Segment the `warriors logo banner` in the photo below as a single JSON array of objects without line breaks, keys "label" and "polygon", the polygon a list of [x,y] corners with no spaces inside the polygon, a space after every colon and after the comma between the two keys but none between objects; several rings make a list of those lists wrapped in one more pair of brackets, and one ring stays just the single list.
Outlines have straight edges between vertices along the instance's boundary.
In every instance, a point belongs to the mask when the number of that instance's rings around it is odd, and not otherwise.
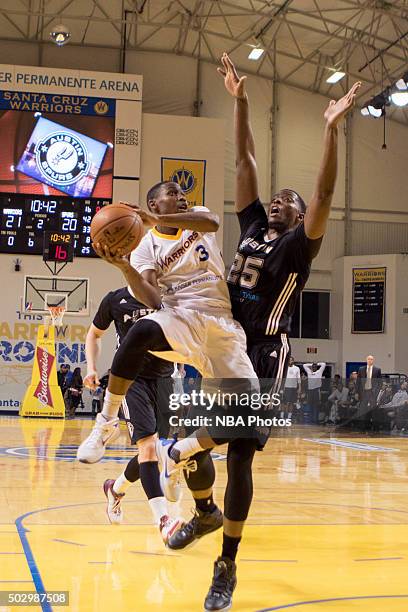
[{"label": "warriors logo banner", "polygon": [[172,158],[161,158],[161,181],[170,181],[178,183],[186,196],[190,207],[197,206],[205,206],[205,186],[206,160],[199,160]]}]

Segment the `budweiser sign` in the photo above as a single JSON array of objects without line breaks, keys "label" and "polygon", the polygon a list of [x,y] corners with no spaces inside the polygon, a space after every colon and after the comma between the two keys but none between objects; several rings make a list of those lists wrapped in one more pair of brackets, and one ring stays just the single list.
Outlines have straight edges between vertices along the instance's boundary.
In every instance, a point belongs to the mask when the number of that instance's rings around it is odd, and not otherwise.
[{"label": "budweiser sign", "polygon": [[55,357],[41,348],[37,348],[37,360],[39,369],[40,381],[35,391],[34,395],[44,407],[47,405],[53,407],[49,383],[49,379],[53,363]]}]

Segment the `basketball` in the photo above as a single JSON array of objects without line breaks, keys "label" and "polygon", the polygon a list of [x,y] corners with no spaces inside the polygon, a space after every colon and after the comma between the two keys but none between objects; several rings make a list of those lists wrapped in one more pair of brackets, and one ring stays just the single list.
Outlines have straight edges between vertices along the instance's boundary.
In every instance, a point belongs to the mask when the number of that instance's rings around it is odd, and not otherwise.
[{"label": "basketball", "polygon": [[114,253],[120,248],[123,254],[128,254],[138,246],[144,234],[144,228],[142,220],[137,212],[131,207],[125,204],[119,203],[105,206],[96,213],[91,222],[91,238],[93,243],[98,243],[108,246],[111,252]]}]

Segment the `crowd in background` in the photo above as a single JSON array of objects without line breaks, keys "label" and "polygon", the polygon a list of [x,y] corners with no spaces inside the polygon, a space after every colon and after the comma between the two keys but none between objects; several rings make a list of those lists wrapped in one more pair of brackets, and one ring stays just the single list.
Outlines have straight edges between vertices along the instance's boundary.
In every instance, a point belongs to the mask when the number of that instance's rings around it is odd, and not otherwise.
[{"label": "crowd in background", "polygon": [[58,372],[57,373],[58,384],[61,389],[65,405],[65,415],[67,419],[74,419],[76,410],[79,406],[83,409],[84,408],[82,396],[83,386],[83,381],[80,367],[76,367],[72,372],[68,364],[61,364]]},{"label": "crowd in background", "polygon": [[343,379],[339,374],[330,379],[324,376],[326,364],[322,362],[296,365],[291,357],[280,410],[282,415],[291,417],[294,422],[309,424],[337,426],[362,432],[387,432],[402,433],[408,430],[408,384],[406,375],[382,375],[381,369],[374,365],[374,359],[370,354],[367,358],[367,364],[356,371],[351,372],[349,378]]},{"label": "crowd in background", "polygon": [[[403,433],[408,430],[408,378],[404,375],[382,375],[372,356],[367,356],[367,365],[354,372],[346,379],[337,374],[332,378],[325,375],[326,366],[324,362],[297,364],[291,356],[287,375],[282,389],[281,404],[276,410],[279,417],[291,419],[293,423],[340,427],[361,432],[386,432]],[[68,364],[61,364],[58,374],[58,382],[64,398],[67,419],[73,418],[78,407],[84,409],[82,394],[83,384],[81,368],[76,367],[72,372]],[[200,388],[200,375],[192,366],[175,363],[174,378],[174,393],[191,393],[192,390]],[[109,375],[109,370],[100,380],[100,384],[91,394],[91,408],[93,419],[101,410]]]}]

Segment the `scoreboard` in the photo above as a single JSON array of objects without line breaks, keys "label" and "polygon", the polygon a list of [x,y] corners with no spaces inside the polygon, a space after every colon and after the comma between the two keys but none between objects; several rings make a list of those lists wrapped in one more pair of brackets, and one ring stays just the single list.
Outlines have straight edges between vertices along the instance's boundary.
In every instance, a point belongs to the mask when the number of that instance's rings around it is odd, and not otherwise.
[{"label": "scoreboard", "polygon": [[369,267],[367,268],[353,268],[352,316],[352,333],[383,333],[385,328],[385,311],[386,289],[386,267],[380,267],[374,268]]},{"label": "scoreboard", "polygon": [[51,232],[72,236],[74,255],[78,257],[96,257],[91,245],[90,229],[91,219],[100,208],[110,203],[112,200],[92,199],[78,199],[63,197],[47,196],[35,197],[18,194],[5,194],[0,196],[0,253],[16,254],[30,254],[39,255],[43,254],[44,238],[44,232]]}]

